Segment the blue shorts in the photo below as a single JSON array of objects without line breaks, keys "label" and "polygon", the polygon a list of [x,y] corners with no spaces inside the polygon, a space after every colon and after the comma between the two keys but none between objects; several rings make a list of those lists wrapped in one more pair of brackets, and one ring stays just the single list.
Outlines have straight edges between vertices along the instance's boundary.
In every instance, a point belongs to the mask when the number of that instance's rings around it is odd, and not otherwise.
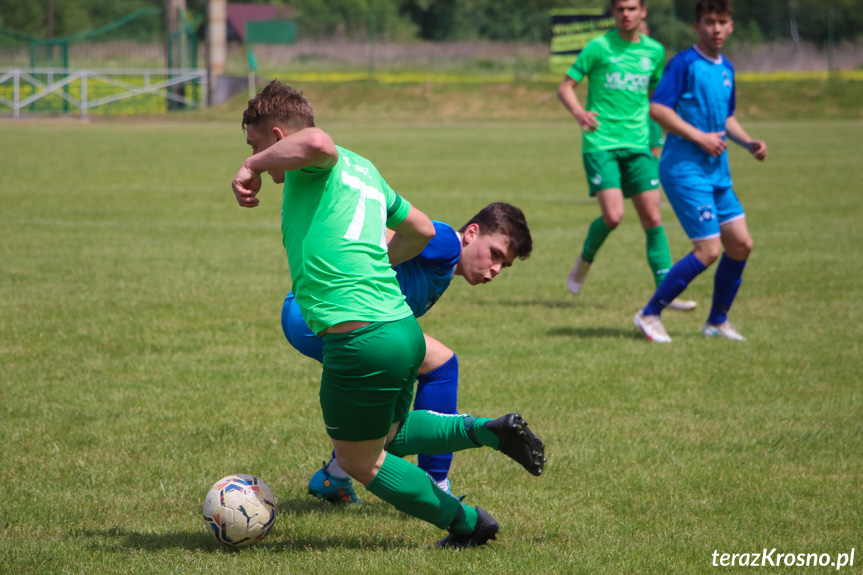
[{"label": "blue shorts", "polygon": [[292,292],[289,292],[284,303],[281,318],[282,328],[289,343],[304,355],[323,363],[323,353],[324,343],[322,338],[314,333],[308,326],[303,318],[299,307]]},{"label": "blue shorts", "polygon": [[732,188],[717,188],[707,182],[700,182],[691,180],[683,182],[662,178],[662,184],[666,195],[677,217],[690,240],[697,241],[720,237],[720,226],[746,216],[744,210]]}]

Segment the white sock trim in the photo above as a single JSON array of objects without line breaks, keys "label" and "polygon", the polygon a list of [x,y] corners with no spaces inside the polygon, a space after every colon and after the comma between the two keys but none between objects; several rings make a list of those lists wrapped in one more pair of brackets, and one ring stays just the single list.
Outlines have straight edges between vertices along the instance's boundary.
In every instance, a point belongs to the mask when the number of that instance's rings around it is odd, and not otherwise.
[{"label": "white sock trim", "polygon": [[333,456],[327,466],[328,473],[334,477],[343,479],[350,477],[340,466],[336,458]]}]

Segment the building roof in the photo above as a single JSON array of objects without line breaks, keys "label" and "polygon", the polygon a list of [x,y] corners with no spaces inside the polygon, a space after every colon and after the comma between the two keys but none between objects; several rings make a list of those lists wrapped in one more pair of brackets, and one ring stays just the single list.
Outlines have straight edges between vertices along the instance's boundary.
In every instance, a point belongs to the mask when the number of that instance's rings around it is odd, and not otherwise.
[{"label": "building roof", "polygon": [[257,22],[291,18],[293,15],[293,9],[289,6],[277,6],[270,4],[232,3],[227,3],[227,12],[228,40],[236,39],[242,42],[246,42],[246,23],[250,21]]}]

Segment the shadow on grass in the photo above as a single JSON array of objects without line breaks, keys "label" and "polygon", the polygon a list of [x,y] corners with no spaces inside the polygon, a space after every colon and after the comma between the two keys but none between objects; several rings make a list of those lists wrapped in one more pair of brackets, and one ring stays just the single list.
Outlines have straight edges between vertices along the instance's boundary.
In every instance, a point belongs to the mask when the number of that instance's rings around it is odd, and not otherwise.
[{"label": "shadow on grass", "polygon": [[[302,529],[302,516],[315,514],[332,515],[333,522],[350,521],[353,514],[393,516],[394,511],[389,505],[381,503],[365,504],[361,506],[336,505],[309,497],[308,500],[293,499],[278,501],[278,515],[274,530],[268,537],[253,547],[267,549],[271,551],[322,550],[333,548],[381,550],[416,547],[417,542],[402,537],[394,533],[385,537],[367,537],[348,534],[319,536],[297,534],[295,525]],[[91,539],[90,545],[102,549],[106,546],[119,551],[132,550],[155,551],[170,549],[180,549],[207,553],[238,552],[243,550],[220,545],[206,529],[202,520],[199,531],[179,531],[164,533],[142,532],[120,527],[82,532],[83,537]]]},{"label": "shadow on grass", "polygon": [[[89,545],[105,550],[105,540],[113,541],[114,550],[123,552],[131,550],[140,551],[159,551],[175,549],[205,553],[241,553],[247,548],[233,548],[221,545],[202,526],[200,532],[188,532],[179,531],[164,533],[148,533],[120,528],[113,528],[100,531],[89,531],[82,534],[86,537],[94,539]],[[417,541],[394,534],[383,537],[368,537],[352,535],[335,535],[321,536],[297,535],[288,523],[280,528],[277,523],[276,530],[260,543],[254,545],[254,549],[265,549],[271,552],[280,552],[310,550],[317,551],[336,548],[343,549],[383,550],[416,548]]]},{"label": "shadow on grass", "polygon": [[479,299],[474,302],[474,305],[492,307],[543,307],[553,309],[585,308],[585,307],[601,309],[601,306],[593,305],[584,305],[572,300],[527,300]]},{"label": "shadow on grass", "polygon": [[326,514],[334,514],[338,515],[360,513],[364,515],[372,514],[379,515],[392,515],[392,507],[385,503],[380,502],[366,503],[362,505],[346,505],[336,504],[310,497],[300,499],[293,499],[277,501],[279,517],[288,516],[298,516],[315,513]]},{"label": "shadow on grass", "polygon": [[642,340],[644,336],[634,328],[630,329],[606,327],[568,327],[555,328],[547,331],[547,335],[554,337],[597,338],[622,338]]}]

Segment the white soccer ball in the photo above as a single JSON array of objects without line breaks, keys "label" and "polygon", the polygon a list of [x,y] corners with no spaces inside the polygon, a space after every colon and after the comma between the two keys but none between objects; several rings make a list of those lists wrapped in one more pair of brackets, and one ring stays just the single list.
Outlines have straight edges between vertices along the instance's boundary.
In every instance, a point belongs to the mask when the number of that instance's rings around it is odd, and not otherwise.
[{"label": "white soccer ball", "polygon": [[203,518],[209,529],[218,541],[228,546],[237,547],[252,545],[263,539],[273,526],[277,512],[275,500],[269,487],[256,477],[246,474],[234,474],[221,479],[212,486],[203,503]]}]

